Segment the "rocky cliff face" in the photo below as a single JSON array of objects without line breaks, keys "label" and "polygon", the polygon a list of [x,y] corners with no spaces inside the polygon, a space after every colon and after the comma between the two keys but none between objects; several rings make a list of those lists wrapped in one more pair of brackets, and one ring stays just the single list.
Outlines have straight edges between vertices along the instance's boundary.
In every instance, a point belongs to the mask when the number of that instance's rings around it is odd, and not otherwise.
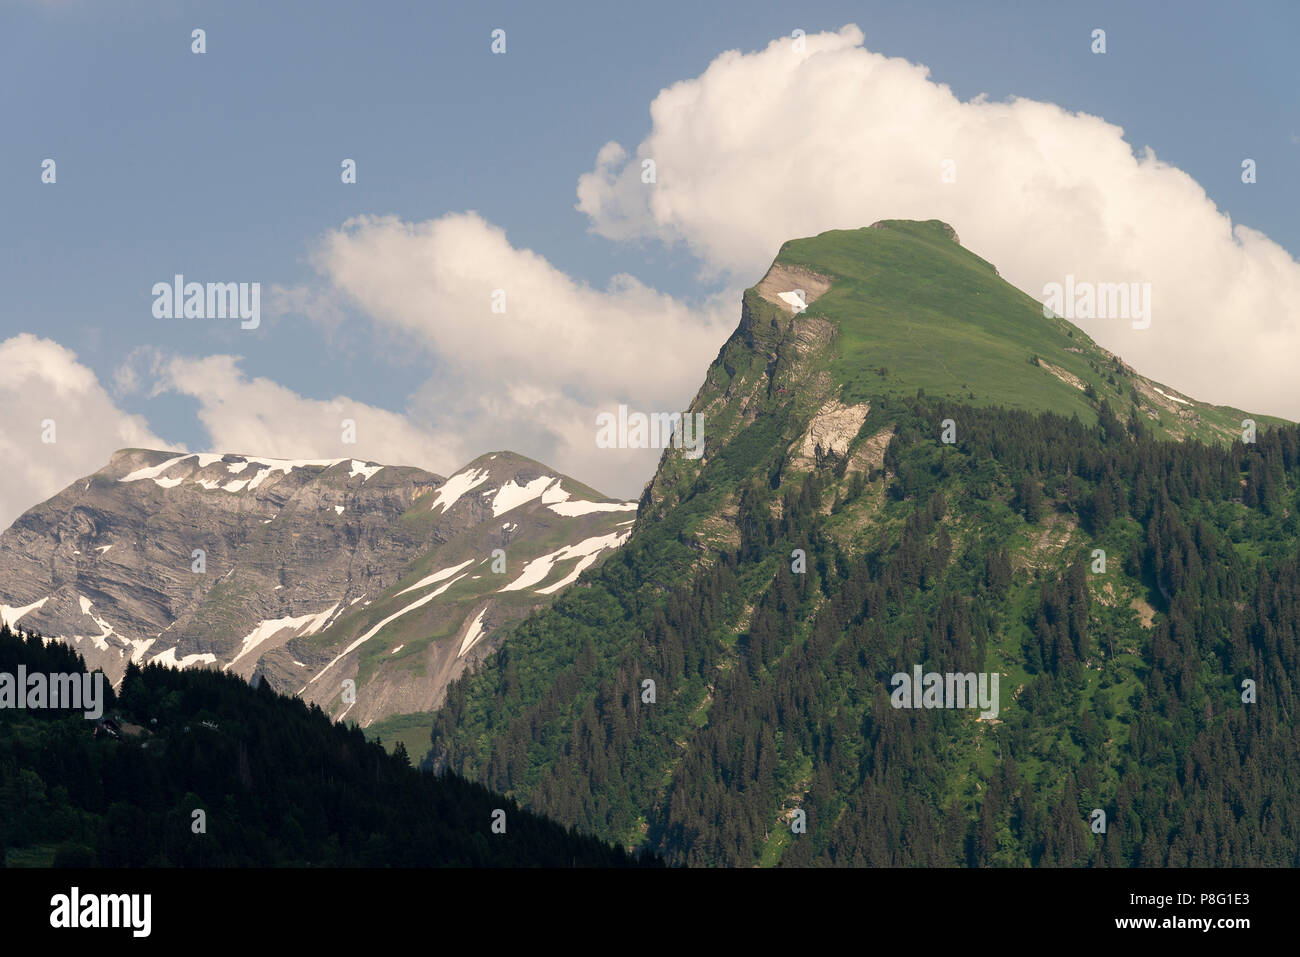
[{"label": "rocky cliff face", "polygon": [[105,467],[24,514],[0,538],[0,616],[70,645],[117,682],[129,661],[226,668],[248,677],[259,671],[279,690],[297,694],[365,724],[390,714],[431,709],[452,677],[498,645],[504,625],[545,602],[625,539],[635,505],[615,502],[531,460],[506,452],[484,456],[448,479],[415,468],[387,466],[353,459],[288,461],[233,454],[188,454],[123,449]]},{"label": "rocky cliff face", "polygon": [[[715,360],[687,412],[704,414],[703,457],[693,461],[666,449],[655,476],[643,495],[640,521],[647,523],[695,493],[701,476],[716,457],[723,455],[739,433],[763,417],[771,427],[768,440],[773,447],[790,446],[797,465],[809,469],[833,456],[846,458],[870,406],[847,406],[839,401],[840,388],[824,367],[834,351],[837,327],[808,308],[833,285],[827,277],[813,271],[784,268],[778,261],[743,298],[740,323]],[[717,518],[734,511],[735,495],[722,505]],[[731,450],[738,462],[751,458],[749,451]]]}]

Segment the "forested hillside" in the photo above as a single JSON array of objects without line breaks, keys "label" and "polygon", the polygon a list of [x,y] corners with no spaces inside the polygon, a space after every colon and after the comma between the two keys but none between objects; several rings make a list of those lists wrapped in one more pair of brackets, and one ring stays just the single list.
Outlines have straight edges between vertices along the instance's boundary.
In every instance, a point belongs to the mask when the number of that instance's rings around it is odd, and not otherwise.
[{"label": "forested hillside", "polygon": [[[608,839],[651,848],[684,865],[1298,865],[1300,734],[1295,723],[1300,607],[1300,431],[1281,424],[1224,438],[1233,411],[1212,407],[1174,422],[1139,401],[1141,378],[1118,364],[1109,372],[1066,324],[1023,306],[1004,332],[963,332],[996,362],[1022,348],[1013,330],[1040,350],[1075,341],[1079,385],[1049,375],[1027,408],[1008,410],[973,376],[956,395],[899,394],[899,365],[856,382],[853,396],[834,372],[854,338],[871,339],[850,308],[818,310],[840,280],[823,260],[831,291],[805,313],[780,315],[760,289],[747,292],[743,322],[714,364],[692,408],[710,410],[713,425],[699,464],[666,453],[628,546],[548,610],[526,621],[481,671],[454,684],[434,729],[430,760],[511,794],[532,808]],[[893,708],[890,678],[919,666],[931,672],[995,672],[1000,678],[1000,711],[987,721],[974,710]],[[963,288],[947,288],[953,265],[927,253],[936,241],[908,224],[915,304],[895,301],[899,322],[1000,283],[990,266],[957,269]],[[1089,411],[1052,409],[1060,393]],[[930,366],[954,357],[924,352],[915,361]],[[863,261],[884,240],[863,238]],[[859,402],[855,420],[835,396]]]},{"label": "forested hillside", "polygon": [[[1224,449],[1159,441],[1106,413],[1096,428],[1048,415],[939,407],[922,399],[872,410],[899,427],[885,457],[893,478],[847,483],[814,473],[782,496],[754,481],[741,498],[739,548],[716,555],[697,579],[655,601],[638,597],[658,576],[650,554],[674,543],[671,525],[614,559],[591,585],[529,622],[483,674],[455,686],[435,729],[435,750],[452,768],[523,797],[532,807],[610,839],[637,840],[687,864],[826,863],[864,865],[1123,865],[1300,864],[1293,836],[1300,804],[1291,782],[1300,763],[1296,692],[1300,435],[1295,428],[1265,432],[1257,445]],[[1003,675],[1000,720],[979,722],[969,710],[894,710],[888,680],[918,663],[940,672],[996,670]],[[869,547],[849,554],[836,541],[865,504],[874,518]],[[948,416],[961,423],[965,438],[950,448],[937,442],[938,422]],[[796,806],[808,814],[808,834],[794,836],[782,822]],[[1103,808],[1110,823],[1104,837],[1088,830],[1092,809]],[[809,554],[806,574],[792,574],[790,555],[798,547]],[[656,680],[657,703],[642,704],[641,680]],[[1257,703],[1242,704],[1242,679],[1257,681]],[[1106,572],[1094,573],[1093,549],[1106,550]]]},{"label": "forested hillside", "polygon": [[[218,672],[130,666],[118,697],[106,686],[105,716],[114,720],[112,734],[74,711],[0,709],[0,865],[91,867],[374,866],[624,866],[636,863],[628,854],[518,809],[515,804],[453,774],[435,778],[412,769],[403,750],[391,756],[378,744],[366,742],[360,730],[333,724],[318,708]],[[0,628],[0,673],[73,673],[83,671],[82,659],[65,645]],[[505,833],[493,832],[493,811],[504,810]]]}]

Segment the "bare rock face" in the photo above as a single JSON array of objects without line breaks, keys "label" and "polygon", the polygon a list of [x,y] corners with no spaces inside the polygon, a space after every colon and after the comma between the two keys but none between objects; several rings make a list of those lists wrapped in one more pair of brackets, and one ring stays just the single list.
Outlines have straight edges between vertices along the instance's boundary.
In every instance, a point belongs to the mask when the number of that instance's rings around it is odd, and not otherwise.
[{"label": "bare rock face", "polygon": [[[25,513],[0,536],[0,613],[7,622],[69,644],[117,683],[129,662],[224,668],[248,678],[258,672],[278,690],[315,700],[368,722],[395,713],[430,709],[465,665],[498,647],[506,624],[549,601],[584,570],[623,542],[636,505],[612,501],[538,463],[506,451],[483,457],[448,480],[416,468],[387,466],[353,459],[292,461],[233,454],[187,454],[130,449],[115,453],[108,465]],[[459,570],[426,585],[420,580],[450,565]],[[542,561],[521,584],[513,584],[534,560]],[[354,683],[348,694],[341,693],[345,677]],[[311,681],[328,663],[329,675]]]},{"label": "bare rock face", "polygon": [[[945,237],[957,244],[962,245],[959,236],[953,227],[947,223],[939,220],[929,220],[926,225],[932,225],[940,230]],[[871,224],[868,228],[875,229],[885,229],[900,221],[896,220],[881,220]]]},{"label": "bare rock face", "polygon": [[1065,370],[1038,357],[1037,364],[1060,380],[1080,391],[1086,391],[1086,384],[1082,380]]},{"label": "bare rock face", "polygon": [[795,457],[796,464],[805,467],[814,466],[832,456],[847,458],[849,450],[870,410],[869,402],[847,407],[837,399],[831,399],[818,410],[802,438],[791,450]]},{"label": "bare rock face", "polygon": [[832,282],[830,277],[805,268],[775,262],[755,288],[762,298],[780,307],[790,314],[797,314],[830,289]]}]

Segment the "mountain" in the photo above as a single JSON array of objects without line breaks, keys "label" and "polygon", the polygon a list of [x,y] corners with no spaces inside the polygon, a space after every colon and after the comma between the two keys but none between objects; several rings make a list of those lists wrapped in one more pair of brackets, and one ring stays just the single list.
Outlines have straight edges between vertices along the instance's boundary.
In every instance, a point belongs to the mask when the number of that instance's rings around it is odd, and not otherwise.
[{"label": "mountain", "polygon": [[[1144,377],[1064,319],[1043,317],[1043,304],[1000,279],[996,267],[961,246],[955,231],[942,222],[882,221],[864,229],[833,231],[785,243],[762,281],[744,292],[740,325],[710,369],[690,410],[704,412],[708,426],[705,459],[720,452],[744,427],[787,420],[784,426],[802,429],[793,468],[807,468],[825,431],[823,453],[838,454],[854,436],[873,399],[910,397],[920,390],[930,397],[976,407],[998,407],[1078,416],[1084,424],[1096,423],[1101,400],[1127,416],[1134,409],[1153,434],[1225,443],[1241,435],[1243,418],[1252,417],[1260,426],[1284,424],[1280,419],[1202,403]],[[648,498],[656,504],[671,486],[699,474],[706,463],[665,455]],[[803,290],[804,312],[781,296],[796,289]]]},{"label": "mountain", "polygon": [[415,468],[387,466],[353,459],[295,461],[216,453],[186,454],[130,449],[115,453],[108,465],[25,513],[0,536],[0,613],[6,621],[67,642],[116,683],[130,661],[219,668],[248,678],[259,672],[279,691],[297,694],[363,726],[400,713],[426,712],[440,701],[447,682],[499,645],[501,627],[546,603],[626,538],[635,504],[614,502],[555,470],[508,451],[484,455],[447,479]]},{"label": "mountain", "polygon": [[[103,722],[89,721],[74,710],[0,708],[0,866],[108,867],[471,866],[618,867],[661,863],[649,857],[639,859],[519,809],[513,802],[453,775],[422,775],[411,768],[404,750],[390,755],[358,731],[330,721],[319,709],[215,670],[130,666],[117,696],[107,688]],[[85,664],[69,646],[14,634],[0,625],[0,674],[78,674]]]},{"label": "mountain", "polygon": [[[1142,376],[1004,280],[941,222],[889,222],[787,242],[762,280],[743,295],[740,325],[715,358],[688,412],[703,415],[704,455],[668,448],[642,498],[631,539],[577,589],[519,624],[498,654],[452,684],[434,725],[427,764],[473,777],[558,820],[689,865],[974,866],[1300,864],[1284,823],[1300,811],[1291,781],[1300,763],[1294,666],[1300,659],[1300,433],[1294,424],[1200,402]],[[959,675],[989,692],[992,708],[956,698]],[[936,707],[930,673],[952,690],[951,707]]]}]

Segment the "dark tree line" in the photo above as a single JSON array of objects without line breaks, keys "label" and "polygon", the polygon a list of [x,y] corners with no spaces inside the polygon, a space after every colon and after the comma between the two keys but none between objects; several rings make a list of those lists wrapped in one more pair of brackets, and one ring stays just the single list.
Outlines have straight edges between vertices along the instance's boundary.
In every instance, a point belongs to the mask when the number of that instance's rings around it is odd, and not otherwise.
[{"label": "dark tree line", "polygon": [[[109,735],[81,715],[47,710],[0,710],[0,849],[46,851],[56,866],[625,866],[636,862],[624,852],[519,809],[514,803],[453,774],[437,776],[413,770],[403,750],[391,755],[356,729],[334,724],[317,707],[274,693],[265,682],[255,689],[239,678],[207,670],[184,671],[132,664],[106,708],[119,736]],[[21,662],[30,672],[82,672],[82,658],[66,645],[0,627],[0,672],[14,673]],[[506,811],[506,834],[492,833],[490,816],[498,808]],[[206,833],[195,833],[194,810],[204,811]]]}]

